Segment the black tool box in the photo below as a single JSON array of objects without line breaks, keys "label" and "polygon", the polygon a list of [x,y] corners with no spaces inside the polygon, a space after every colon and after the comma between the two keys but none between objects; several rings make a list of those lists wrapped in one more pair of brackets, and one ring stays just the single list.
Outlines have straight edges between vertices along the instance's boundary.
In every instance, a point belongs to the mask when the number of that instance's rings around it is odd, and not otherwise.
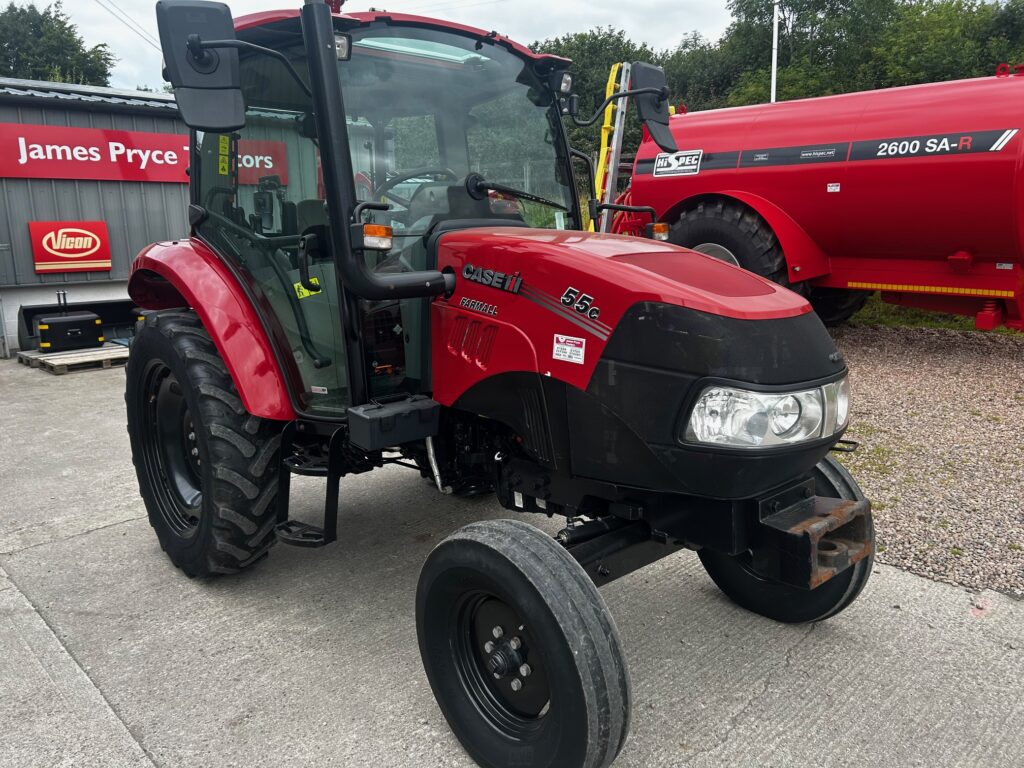
[{"label": "black tool box", "polygon": [[[70,311],[64,310],[58,314],[39,316],[35,319],[35,328],[38,339],[39,350],[43,352],[54,352],[99,347],[104,343],[102,320],[97,314],[87,311]],[[62,308],[67,306],[66,291],[57,291],[58,303]]]}]

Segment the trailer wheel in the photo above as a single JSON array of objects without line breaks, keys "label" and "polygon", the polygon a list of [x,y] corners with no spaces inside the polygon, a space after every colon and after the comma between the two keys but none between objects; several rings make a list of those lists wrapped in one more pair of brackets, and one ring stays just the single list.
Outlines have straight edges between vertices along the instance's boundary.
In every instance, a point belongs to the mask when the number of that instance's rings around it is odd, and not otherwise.
[{"label": "trailer wheel", "polygon": [[[754,572],[750,565],[749,555],[731,556],[708,550],[700,550],[699,556],[705,570],[722,592],[743,608],[780,622],[795,623],[818,621],[832,617],[850,605],[859,595],[871,574],[873,563],[873,553],[815,589],[807,590],[765,579]],[[865,497],[859,486],[850,474],[838,461],[829,456],[820,462],[812,473],[819,495],[843,499],[860,500]],[[874,546],[874,531],[869,511],[868,516],[869,535]]]},{"label": "trailer wheel", "polygon": [[555,541],[535,528],[517,521],[505,520],[468,524],[439,544],[428,557],[419,579],[416,607],[419,646],[428,679],[444,716],[470,756],[482,766],[520,766],[524,768],[592,768],[609,765],[621,749],[627,735],[630,711],[630,685],[617,630],[600,594],[580,565]]},{"label": "trailer wheel", "polygon": [[774,233],[765,220],[750,208],[740,203],[718,199],[701,202],[683,211],[676,223],[670,228],[669,241],[741,267],[793,290],[802,291],[801,284],[791,285],[783,252]]},{"label": "trailer wheel", "polygon": [[126,398],[128,430],[141,494],[161,546],[173,563],[191,577],[238,572],[262,558],[275,540],[275,505],[281,425],[246,414],[228,371],[214,344],[193,311],[174,310],[148,314],[133,339],[126,371]]},{"label": "trailer wheel", "polygon": [[837,326],[847,321],[864,306],[871,295],[871,291],[838,289],[832,288],[813,288],[807,298],[825,326]]}]

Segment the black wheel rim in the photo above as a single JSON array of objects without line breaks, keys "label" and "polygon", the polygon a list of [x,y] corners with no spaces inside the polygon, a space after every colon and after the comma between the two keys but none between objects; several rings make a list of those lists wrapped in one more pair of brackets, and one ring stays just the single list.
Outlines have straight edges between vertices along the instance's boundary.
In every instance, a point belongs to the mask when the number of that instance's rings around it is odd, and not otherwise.
[{"label": "black wheel rim", "polygon": [[465,594],[456,604],[454,620],[450,624],[453,633],[451,645],[456,671],[465,693],[492,727],[512,739],[521,739],[540,730],[551,705],[551,695],[542,652],[534,636],[513,607],[493,594],[478,591]]},{"label": "black wheel rim", "polygon": [[147,477],[162,519],[175,534],[183,538],[190,538],[198,528],[202,507],[202,474],[203,459],[193,419],[180,384],[169,368],[161,362],[155,362],[147,369],[144,381],[143,426],[143,456]]}]

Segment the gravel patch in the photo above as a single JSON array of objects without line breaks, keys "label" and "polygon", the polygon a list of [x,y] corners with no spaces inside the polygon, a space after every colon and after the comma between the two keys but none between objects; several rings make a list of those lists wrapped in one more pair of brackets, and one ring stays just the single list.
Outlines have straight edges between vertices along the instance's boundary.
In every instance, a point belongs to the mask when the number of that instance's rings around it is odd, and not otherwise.
[{"label": "gravel patch", "polygon": [[850,367],[853,392],[852,421],[846,437],[861,444],[856,453],[839,455],[873,503],[879,560],[923,576],[976,589],[992,588],[1018,598],[1024,597],[1024,337],[933,329],[868,327],[835,329],[835,338]]}]

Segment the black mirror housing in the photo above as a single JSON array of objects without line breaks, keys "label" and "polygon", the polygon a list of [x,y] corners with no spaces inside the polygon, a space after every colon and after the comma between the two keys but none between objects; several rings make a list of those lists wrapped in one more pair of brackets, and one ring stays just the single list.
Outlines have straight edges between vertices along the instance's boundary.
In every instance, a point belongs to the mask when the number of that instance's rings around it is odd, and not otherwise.
[{"label": "black mirror housing", "polygon": [[204,0],[159,0],[156,5],[156,15],[164,63],[164,77],[171,83],[182,120],[190,127],[199,130],[222,133],[240,129],[245,124],[245,107],[241,89],[238,54],[237,49],[226,47],[205,47],[203,41],[235,41],[234,22],[228,5]]},{"label": "black mirror housing", "polygon": [[673,153],[679,150],[668,127],[669,121],[668,88],[664,71],[660,67],[644,62],[634,62],[631,69],[631,89],[648,88],[659,89],[662,93],[645,93],[635,96],[635,102],[639,116],[656,144],[665,152]]}]

